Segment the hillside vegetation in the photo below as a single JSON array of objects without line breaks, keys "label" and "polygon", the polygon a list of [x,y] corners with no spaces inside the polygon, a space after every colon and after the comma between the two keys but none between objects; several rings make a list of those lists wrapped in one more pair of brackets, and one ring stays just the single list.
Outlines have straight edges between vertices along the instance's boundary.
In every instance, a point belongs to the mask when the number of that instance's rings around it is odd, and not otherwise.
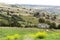
[{"label": "hillside vegetation", "polygon": [[[59,27],[60,23],[60,17],[59,19],[60,15],[52,14],[46,11],[41,10],[43,11],[38,10],[40,11],[37,10],[39,9],[27,8],[25,6],[25,8],[21,6],[11,5],[3,4],[5,5],[0,4],[0,26],[3,27],[1,26],[9,27],[7,26],[12,27],[24,27],[22,28],[27,27],[37,27],[39,23],[40,24],[41,23],[47,24],[51,26],[52,22],[55,26],[56,23],[56,26],[60,28],[60,25]],[[49,21],[50,24],[48,24]],[[40,18],[41,18],[41,19],[40,20]],[[43,21],[44,22],[42,22],[42,21]],[[54,28],[55,28],[55,27],[54,26]]]}]

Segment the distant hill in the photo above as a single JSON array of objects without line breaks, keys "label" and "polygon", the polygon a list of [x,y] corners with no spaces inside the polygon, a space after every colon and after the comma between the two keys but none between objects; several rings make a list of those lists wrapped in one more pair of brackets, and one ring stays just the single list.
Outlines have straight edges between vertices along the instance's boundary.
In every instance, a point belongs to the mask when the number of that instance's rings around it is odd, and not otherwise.
[{"label": "distant hill", "polygon": [[56,6],[46,5],[37,5],[25,4],[10,4],[0,3],[0,7],[7,7],[5,8],[11,7],[20,8],[20,7],[24,8],[28,8],[40,10],[41,12],[41,10],[46,11],[50,13],[60,14],[60,6]]},{"label": "distant hill", "polygon": [[25,4],[14,4],[14,6],[19,6],[27,8],[32,8],[42,10],[53,13],[58,14],[60,14],[60,6],[56,6],[46,5],[37,5]]},{"label": "distant hill", "polygon": [[60,6],[53,6],[41,5],[37,5],[23,4],[8,4],[0,3],[0,26],[12,26],[25,27],[34,27],[35,26],[36,27],[39,23],[39,18],[42,18],[47,21],[47,20],[51,22],[55,22],[56,24],[60,24],[60,16],[55,14],[60,14]]}]

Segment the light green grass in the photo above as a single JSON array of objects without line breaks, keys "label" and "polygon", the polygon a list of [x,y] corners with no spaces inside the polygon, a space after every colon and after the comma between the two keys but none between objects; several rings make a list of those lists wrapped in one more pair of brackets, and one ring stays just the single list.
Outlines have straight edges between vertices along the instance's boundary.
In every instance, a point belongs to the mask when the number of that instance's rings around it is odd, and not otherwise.
[{"label": "light green grass", "polygon": [[[41,29],[33,28],[21,28],[9,27],[11,28],[7,27],[4,27],[0,28],[0,40],[7,40],[6,37],[8,35],[20,34],[22,36],[16,40],[40,40],[40,39],[36,38],[31,37],[33,38],[28,38],[30,37],[26,35],[30,34],[34,34],[38,32],[43,31],[44,33],[45,29]],[[60,40],[60,30],[58,30],[52,31],[50,30],[46,33],[49,34],[45,37],[47,38],[42,39],[41,40]],[[59,34],[56,34],[57,33]]]},{"label": "light green grass", "polygon": [[36,18],[32,16],[21,16],[21,18],[27,22],[31,22],[33,24],[38,24],[39,23],[38,18]]}]

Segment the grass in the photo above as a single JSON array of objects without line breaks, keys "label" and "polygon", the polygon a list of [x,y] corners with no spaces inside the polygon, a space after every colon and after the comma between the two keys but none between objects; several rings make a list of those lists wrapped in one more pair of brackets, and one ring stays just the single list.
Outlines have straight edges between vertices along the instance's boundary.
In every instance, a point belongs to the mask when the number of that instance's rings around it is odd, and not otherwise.
[{"label": "grass", "polygon": [[[42,29],[32,28],[20,28],[12,27],[14,28],[9,27],[11,28],[7,27],[0,27],[0,40],[7,40],[6,37],[7,35],[11,35],[18,34],[22,36],[16,40],[39,40],[41,39],[35,38],[32,37],[31,39],[28,35],[30,34],[34,34],[38,32],[42,32],[40,31],[44,32],[45,30],[46,29]],[[46,30],[47,33],[47,34],[46,38],[42,39],[41,40],[60,40],[60,30],[57,30],[53,31],[49,30],[48,33]]]},{"label": "grass", "polygon": [[[38,23],[38,18],[36,18],[32,16],[21,16],[21,18],[27,22],[31,22],[33,24],[38,24],[39,22]],[[26,21],[26,19],[27,19],[27,20]]]}]

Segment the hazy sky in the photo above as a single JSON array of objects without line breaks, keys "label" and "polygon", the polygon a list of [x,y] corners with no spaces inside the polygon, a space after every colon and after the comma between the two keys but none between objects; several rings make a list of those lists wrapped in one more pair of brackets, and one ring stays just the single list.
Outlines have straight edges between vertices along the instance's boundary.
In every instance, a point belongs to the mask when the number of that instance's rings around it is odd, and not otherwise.
[{"label": "hazy sky", "polygon": [[0,0],[1,4],[3,1],[5,3],[14,4],[18,3],[16,4],[32,4],[43,5],[55,5],[60,6],[60,0]]}]

